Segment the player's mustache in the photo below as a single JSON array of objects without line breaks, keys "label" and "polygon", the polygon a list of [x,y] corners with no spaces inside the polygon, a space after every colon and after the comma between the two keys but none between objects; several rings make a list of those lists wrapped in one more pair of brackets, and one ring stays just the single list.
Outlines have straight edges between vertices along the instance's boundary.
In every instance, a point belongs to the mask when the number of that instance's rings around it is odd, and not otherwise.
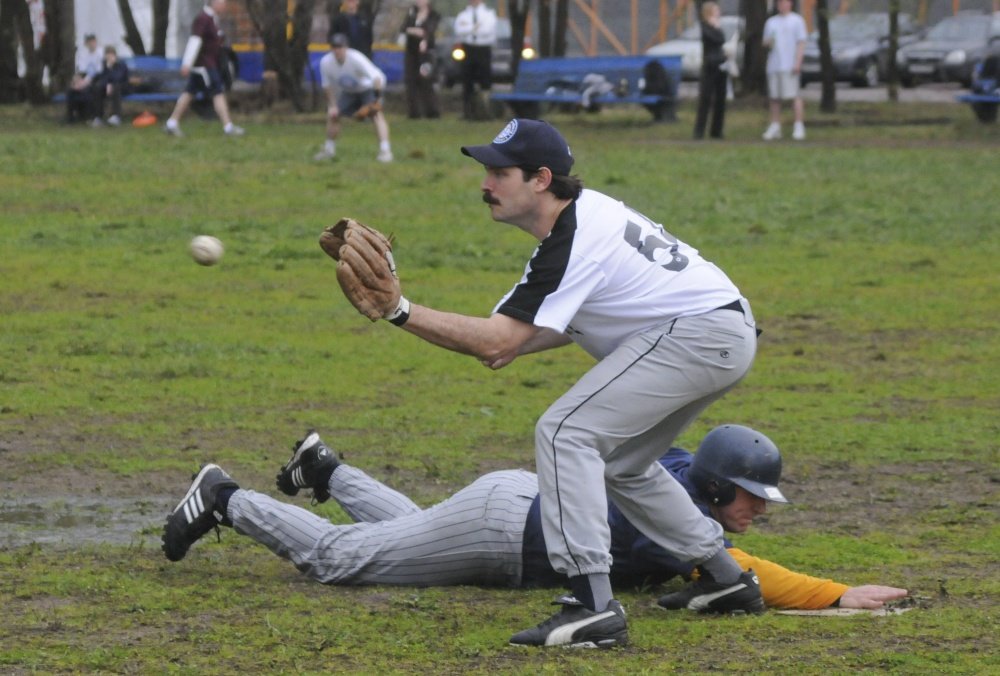
[{"label": "player's mustache", "polygon": [[482,201],[488,204],[495,205],[499,205],[500,201],[496,198],[492,196],[492,194],[488,191],[484,191],[482,195]]}]

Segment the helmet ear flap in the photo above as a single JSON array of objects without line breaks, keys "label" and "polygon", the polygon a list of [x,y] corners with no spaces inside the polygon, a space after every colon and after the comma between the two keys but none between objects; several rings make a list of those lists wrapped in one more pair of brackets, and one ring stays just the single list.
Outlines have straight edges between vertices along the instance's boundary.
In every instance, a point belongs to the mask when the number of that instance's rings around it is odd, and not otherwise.
[{"label": "helmet ear flap", "polygon": [[711,479],[705,485],[705,489],[706,497],[711,504],[718,505],[720,499],[719,494],[720,487],[718,481]]},{"label": "helmet ear flap", "polygon": [[705,483],[704,487],[707,499],[713,505],[722,507],[732,502],[735,498],[735,484],[731,482],[721,482],[715,479],[711,479]]}]

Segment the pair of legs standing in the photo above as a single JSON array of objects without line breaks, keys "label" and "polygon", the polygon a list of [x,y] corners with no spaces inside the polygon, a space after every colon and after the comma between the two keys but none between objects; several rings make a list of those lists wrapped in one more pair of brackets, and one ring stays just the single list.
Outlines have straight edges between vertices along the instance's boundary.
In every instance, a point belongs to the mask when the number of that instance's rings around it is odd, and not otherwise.
[{"label": "pair of legs standing", "polygon": [[711,110],[711,124],[709,133],[712,138],[721,139],[723,135],[728,79],[728,73],[717,66],[709,68],[703,68],[699,84],[699,95],[695,126],[693,135],[695,139],[703,139],[709,114]]},{"label": "pair of legs standing", "polygon": [[553,569],[568,576],[574,597],[561,614],[513,638],[513,642],[540,645],[558,637],[564,625],[593,622],[599,627],[597,645],[614,645],[626,642],[625,618],[610,593],[611,538],[606,511],[605,495],[639,531],[678,558],[700,565],[704,580],[719,584],[717,596],[738,595],[748,612],[763,611],[759,590],[750,590],[745,602],[740,588],[743,571],[724,548],[722,527],[699,512],[682,486],[656,461],[665,449],[708,406],[736,385],[748,371],[756,352],[756,335],[748,303],[740,301],[741,310],[719,309],[699,316],[680,318],[635,336],[598,363],[544,413],[536,427],[536,460],[544,537]]},{"label": "pair of legs standing", "polygon": [[389,136],[389,128],[384,113],[381,109],[381,99],[373,89],[357,93],[344,93],[340,95],[336,106],[331,105],[327,110],[326,125],[326,137],[323,149],[314,156],[314,160],[321,161],[333,159],[336,155],[336,140],[341,132],[341,116],[355,116],[358,120],[371,119],[379,145],[379,151],[376,158],[379,162],[387,163],[393,161]]},{"label": "pair of legs standing", "polygon": [[437,94],[435,89],[433,64],[423,59],[420,54],[407,51],[404,60],[404,84],[408,115],[412,120],[424,117],[432,119],[441,117]]},{"label": "pair of legs standing", "polygon": [[767,141],[781,139],[781,116],[783,101],[792,100],[794,119],[792,138],[796,140],[805,140],[804,113],[804,103],[800,93],[800,74],[791,72],[776,72],[767,74],[768,79],[770,123],[762,138]]}]

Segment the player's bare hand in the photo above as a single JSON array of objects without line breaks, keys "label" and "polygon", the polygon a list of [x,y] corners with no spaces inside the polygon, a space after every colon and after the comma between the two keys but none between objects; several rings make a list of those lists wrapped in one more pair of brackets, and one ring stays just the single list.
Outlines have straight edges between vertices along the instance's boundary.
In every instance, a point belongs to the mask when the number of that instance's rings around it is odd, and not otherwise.
[{"label": "player's bare hand", "polygon": [[191,70],[190,66],[185,65],[181,65],[180,72],[182,76],[187,77],[190,75]]},{"label": "player's bare hand", "polygon": [[883,607],[887,602],[904,598],[908,595],[908,591],[904,589],[880,585],[863,585],[850,588],[842,595],[839,606],[842,608],[877,609]]},{"label": "player's bare hand", "polygon": [[516,358],[516,354],[509,355],[505,355],[491,361],[487,359],[480,360],[484,366],[493,370],[497,370],[502,368],[511,363]]}]

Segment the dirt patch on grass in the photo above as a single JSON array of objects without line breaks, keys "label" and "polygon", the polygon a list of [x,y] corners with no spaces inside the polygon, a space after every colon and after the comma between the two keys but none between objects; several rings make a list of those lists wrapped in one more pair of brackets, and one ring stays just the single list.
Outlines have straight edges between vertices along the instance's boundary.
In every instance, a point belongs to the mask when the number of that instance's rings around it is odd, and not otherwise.
[{"label": "dirt patch on grass", "polygon": [[[122,475],[97,468],[47,464],[35,449],[68,448],[82,444],[112,448],[122,446],[121,440],[85,438],[70,428],[47,428],[44,434],[23,433],[0,442],[0,541],[14,546],[34,542],[68,547],[98,542],[130,543],[140,539],[156,539],[162,520],[187,488],[188,474],[161,470]],[[919,523],[936,522],[973,509],[985,509],[1000,517],[1000,509],[988,499],[1000,481],[1000,469],[954,460],[947,463],[924,463],[857,467],[849,463],[824,463],[786,469],[783,485],[795,504],[773,510],[757,521],[776,534],[812,531],[848,533],[859,535],[875,530],[900,531]],[[475,478],[442,481],[441,475],[401,471],[381,472],[385,468],[367,467],[359,460],[358,465],[394,487],[443,498]],[[274,494],[273,474],[255,475],[241,472],[240,479],[246,486]]]}]

